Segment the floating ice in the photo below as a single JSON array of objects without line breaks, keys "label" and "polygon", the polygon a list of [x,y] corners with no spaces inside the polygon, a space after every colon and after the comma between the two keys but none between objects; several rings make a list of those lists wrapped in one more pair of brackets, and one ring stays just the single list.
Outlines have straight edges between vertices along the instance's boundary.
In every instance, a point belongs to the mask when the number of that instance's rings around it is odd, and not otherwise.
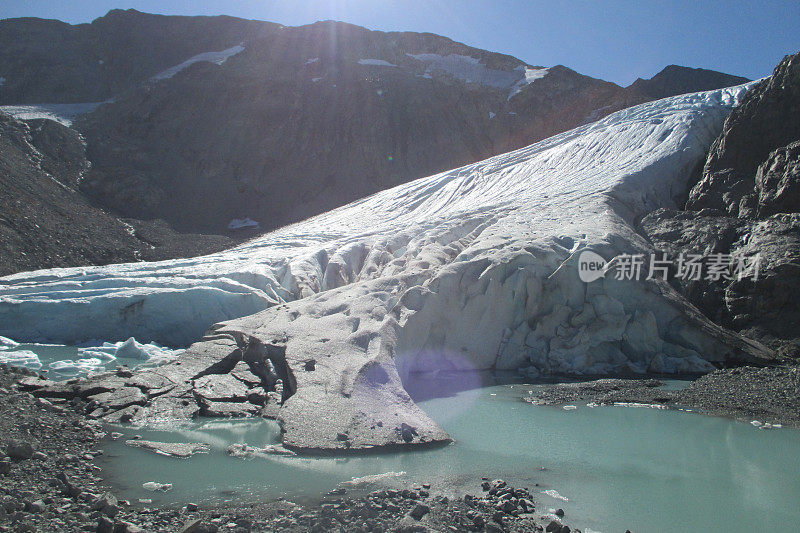
[{"label": "floating ice", "polygon": [[163,492],[168,491],[172,489],[173,485],[169,483],[161,483],[150,481],[152,482],[146,482],[142,484],[142,487],[147,490],[154,492],[158,491]]},{"label": "floating ice", "polygon": [[20,344],[16,342],[11,339],[4,337],[0,336],[0,350],[2,350],[15,347],[19,345]]},{"label": "floating ice", "polygon": [[398,478],[406,475],[406,471],[390,471],[384,473],[355,477],[348,481],[342,482],[341,485],[359,485],[379,483]]},{"label": "floating ice", "polygon": [[86,372],[95,372],[105,370],[105,364],[100,358],[85,358],[83,359],[71,360],[67,359],[53,362],[48,365],[51,371],[62,374],[76,374]]},{"label": "floating ice", "polygon": [[552,497],[552,498],[561,500],[567,502],[569,501],[569,499],[563,496],[557,491],[553,489],[550,489],[542,491],[542,493]]},{"label": "floating ice", "polygon": [[28,350],[2,350],[0,353],[0,363],[18,367],[25,367],[33,370],[37,370],[41,369],[42,365],[37,354]]},{"label": "floating ice", "polygon": [[113,343],[105,342],[99,345],[88,345],[78,349],[78,353],[85,358],[91,358],[99,360],[104,364],[117,359],[135,360],[141,363],[160,364],[171,360],[183,353],[184,349],[175,349],[164,347],[154,342],[141,344],[132,337],[125,341]]}]

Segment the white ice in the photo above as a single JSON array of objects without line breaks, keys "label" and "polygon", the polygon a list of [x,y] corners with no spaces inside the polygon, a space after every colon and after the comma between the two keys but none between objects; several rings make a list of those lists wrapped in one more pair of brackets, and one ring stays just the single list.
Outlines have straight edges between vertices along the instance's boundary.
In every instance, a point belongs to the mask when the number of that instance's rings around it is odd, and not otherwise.
[{"label": "white ice", "polygon": [[11,339],[4,337],[0,336],[0,350],[3,350],[11,348],[18,346],[19,343],[16,342]]},{"label": "white ice", "polygon": [[220,51],[202,53],[194,56],[181,63],[163,71],[150,78],[155,81],[171,78],[181,71],[193,64],[199,62],[210,62],[219,65],[223,64],[227,59],[245,50],[243,45],[239,45]]},{"label": "white ice", "polygon": [[[687,178],[719,132],[726,116],[748,89],[744,86],[665,99],[633,107],[522,149],[395,187],[310,219],[273,231],[229,250],[199,258],[22,273],[0,279],[0,333],[21,341],[44,340],[74,344],[90,338],[121,340],[134,336],[182,347],[200,338],[210,325],[275,306],[268,315],[252,317],[268,331],[298,339],[290,349],[314,356],[334,345],[361,351],[376,336],[394,347],[400,372],[434,369],[443,364],[450,368],[521,368],[530,373],[635,371],[658,370],[667,372],[709,370],[707,359],[720,360],[726,349],[683,317],[684,310],[666,301],[643,284],[605,279],[587,285],[579,280],[570,258],[580,247],[590,247],[608,259],[616,254],[650,250],[630,224],[639,216],[658,207],[674,207],[672,198],[685,190]],[[326,328],[344,340],[326,344]]]},{"label": "white ice", "polygon": [[306,61],[305,64],[307,65],[315,63],[319,61],[319,57],[314,57],[316,58],[311,58]]},{"label": "white ice", "polygon": [[42,366],[38,356],[34,352],[27,350],[2,350],[0,353],[0,363],[6,364],[19,367],[24,367],[38,371]]},{"label": "white ice", "polygon": [[57,361],[50,363],[49,366],[50,371],[59,374],[77,374],[87,372],[98,372],[105,369],[104,362],[98,358],[82,358],[84,359],[69,360],[69,359]]},{"label": "white ice", "polygon": [[0,111],[4,112],[19,120],[42,119],[47,119],[56,121],[66,126],[71,126],[75,118],[79,115],[93,111],[104,102],[92,102],[90,103],[60,104],[45,104],[11,105],[0,106]]},{"label": "white ice", "polygon": [[174,349],[162,346],[154,342],[144,344],[137,342],[135,338],[131,337],[126,340],[114,343],[110,342],[105,342],[95,345],[90,345],[79,348],[79,354],[86,357],[99,359],[105,363],[117,359],[126,359],[135,360],[141,362],[145,361],[149,363],[159,363],[174,359],[183,352],[183,349]]}]

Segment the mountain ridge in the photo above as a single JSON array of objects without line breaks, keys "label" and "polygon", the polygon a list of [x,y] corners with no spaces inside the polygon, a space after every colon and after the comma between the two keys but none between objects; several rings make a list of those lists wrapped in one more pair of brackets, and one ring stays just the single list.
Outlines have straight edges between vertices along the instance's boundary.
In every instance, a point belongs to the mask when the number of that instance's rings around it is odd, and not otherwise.
[{"label": "mountain ridge", "polygon": [[[347,23],[325,21],[294,27],[227,17],[175,17],[116,10],[90,23],[72,26],[61,22],[14,19],[0,21],[0,49],[0,103],[41,101],[48,96],[59,102],[115,97],[76,119],[72,126],[86,141],[86,156],[90,164],[75,189],[95,207],[124,219],[165,220],[180,232],[230,235],[229,222],[250,217],[265,231],[318,214],[394,185],[513,150],[652,98],[612,83],[586,76],[564,66],[534,67],[512,56],[478,49],[431,33],[373,31]],[[57,28],[52,39],[43,39],[46,29],[19,40],[13,26]],[[67,266],[63,263],[44,262],[31,267]],[[33,234],[24,237],[31,243],[40,238]]]}]

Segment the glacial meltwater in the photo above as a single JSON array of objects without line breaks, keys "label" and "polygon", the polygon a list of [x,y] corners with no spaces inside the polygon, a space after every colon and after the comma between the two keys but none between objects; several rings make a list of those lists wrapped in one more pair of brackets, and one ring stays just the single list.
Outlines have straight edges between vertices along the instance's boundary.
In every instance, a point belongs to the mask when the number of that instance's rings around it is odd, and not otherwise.
[{"label": "glacial meltwater", "polygon": [[[213,502],[222,500],[284,497],[295,500],[316,497],[342,484],[352,490],[431,483],[432,491],[455,496],[466,492],[480,494],[480,477],[503,478],[537,495],[537,515],[563,507],[568,524],[586,531],[659,531],[688,527],[694,530],[731,531],[781,529],[800,522],[800,429],[759,429],[748,423],[672,410],[626,407],[591,407],[580,403],[571,408],[536,406],[521,401],[531,387],[487,378],[469,381],[473,389],[455,392],[437,381],[422,381],[409,388],[421,407],[448,431],[456,442],[444,447],[422,451],[334,458],[269,456],[250,459],[230,458],[224,450],[235,442],[257,447],[279,442],[279,427],[274,421],[203,419],[189,425],[160,430],[112,426],[107,428],[124,436],[106,441],[97,463],[120,496],[134,501],[150,499],[155,503]],[[211,445],[211,453],[180,459],[125,445],[126,440],[134,437],[163,442],[203,442]],[[77,347],[20,344],[12,350],[34,352],[54,379],[61,374],[51,371],[56,361],[81,359]],[[147,492],[141,485],[151,481],[173,484],[170,492]],[[101,367],[112,368],[121,363],[148,364],[145,360],[104,360]],[[667,387],[683,386],[681,382],[668,382]],[[434,397],[449,389],[445,397]]]},{"label": "glacial meltwater", "polygon": [[[747,423],[671,410],[625,407],[589,407],[581,403],[574,409],[530,405],[519,400],[530,389],[518,383],[462,391],[448,397],[420,401],[420,405],[453,436],[454,444],[427,451],[339,458],[274,457],[243,459],[228,457],[224,449],[233,442],[259,446],[279,441],[278,425],[268,421],[234,421],[208,420],[168,431],[114,428],[125,436],[104,443],[105,457],[98,463],[123,497],[172,503],[282,496],[296,500],[319,495],[355,478],[350,488],[432,483],[432,491],[480,494],[480,476],[501,477],[538,494],[537,514],[563,507],[569,524],[585,531],[659,531],[688,527],[693,530],[732,531],[780,529],[800,522],[800,431],[791,429],[760,430]],[[148,440],[179,442],[207,442],[212,452],[181,460],[125,445],[125,440],[136,435]],[[157,494],[142,489],[143,482],[172,483],[171,491]]]}]

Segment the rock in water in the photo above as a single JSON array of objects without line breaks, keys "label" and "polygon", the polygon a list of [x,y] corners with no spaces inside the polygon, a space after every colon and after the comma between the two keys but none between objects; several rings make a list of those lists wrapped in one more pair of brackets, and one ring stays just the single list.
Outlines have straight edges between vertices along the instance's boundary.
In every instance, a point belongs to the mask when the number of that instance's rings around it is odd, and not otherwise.
[{"label": "rock in water", "polygon": [[198,453],[210,453],[210,445],[203,443],[183,443],[161,442],[142,440],[126,440],[126,445],[143,448],[162,455],[185,458]]}]

